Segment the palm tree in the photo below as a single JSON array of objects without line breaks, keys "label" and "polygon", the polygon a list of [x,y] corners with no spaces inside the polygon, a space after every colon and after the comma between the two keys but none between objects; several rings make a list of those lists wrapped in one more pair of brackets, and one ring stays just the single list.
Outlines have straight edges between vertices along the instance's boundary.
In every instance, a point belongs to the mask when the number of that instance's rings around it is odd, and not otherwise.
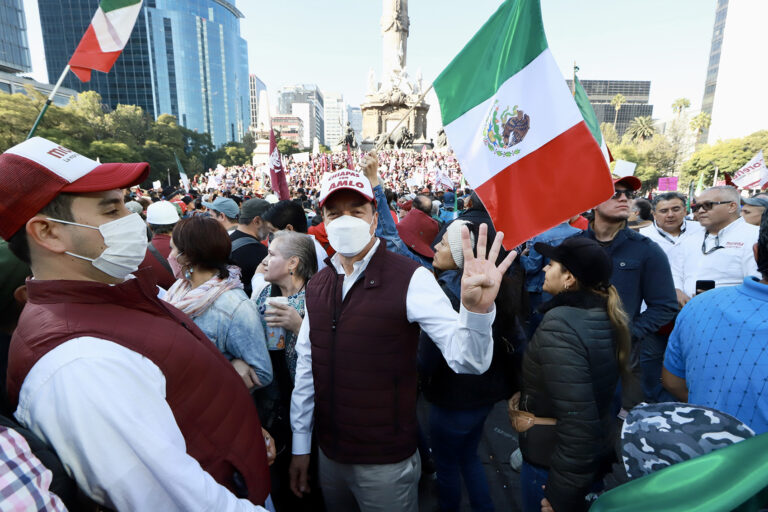
[{"label": "palm tree", "polygon": [[683,111],[691,106],[690,99],[682,97],[675,100],[672,105],[673,112],[675,112],[679,118]]},{"label": "palm tree", "polygon": [[701,112],[691,119],[690,124],[691,129],[696,133],[697,139],[701,137],[704,131],[708,129],[711,124],[711,116],[705,112]]},{"label": "palm tree", "polygon": [[619,110],[620,110],[622,105],[626,102],[626,98],[620,92],[613,97],[611,101],[611,105],[615,107],[615,117],[613,125],[615,130]]},{"label": "palm tree", "polygon": [[645,140],[652,138],[656,131],[651,116],[635,117],[630,123],[626,133],[628,134],[633,141],[638,139]]}]

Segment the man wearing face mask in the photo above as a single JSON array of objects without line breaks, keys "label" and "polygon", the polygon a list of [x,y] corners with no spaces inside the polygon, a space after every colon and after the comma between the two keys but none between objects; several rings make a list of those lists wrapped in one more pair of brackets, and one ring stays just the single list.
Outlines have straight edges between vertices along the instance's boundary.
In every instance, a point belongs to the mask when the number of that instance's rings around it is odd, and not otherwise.
[{"label": "man wearing face mask", "polygon": [[453,372],[479,374],[488,370],[493,354],[491,328],[495,315],[493,304],[503,275],[517,254],[512,252],[497,268],[494,263],[500,251],[503,234],[499,233],[486,259],[487,225],[479,229],[477,257],[473,255],[466,227],[462,232],[465,264],[461,287],[461,308],[457,314],[429,271],[412,260],[386,250],[385,244],[374,236],[378,220],[371,183],[363,176],[346,168],[324,177],[319,201],[331,245],[337,254],[306,284],[306,313],[297,340],[298,361],[291,408],[293,435],[293,458],[290,469],[291,489],[299,496],[309,491],[307,479],[313,420],[319,447],[319,482],[328,510],[381,510],[416,511],[418,507],[418,482],[421,472],[417,449],[418,425],[416,414],[417,379],[416,358],[420,328],[434,340]]},{"label": "man wearing face mask", "polygon": [[[121,190],[148,178],[149,164],[100,164],[46,139],[35,137],[0,154],[0,233],[16,256],[30,264],[34,278],[27,281],[28,300],[10,344],[7,390],[18,421],[52,446],[84,492],[97,503],[118,510],[262,510],[270,489],[265,445],[253,441],[260,431],[258,416],[246,388],[227,360],[184,313],[157,298],[157,289],[151,271],[137,271],[147,249],[146,226],[139,216],[125,209]],[[137,326],[149,327],[138,336]]]}]

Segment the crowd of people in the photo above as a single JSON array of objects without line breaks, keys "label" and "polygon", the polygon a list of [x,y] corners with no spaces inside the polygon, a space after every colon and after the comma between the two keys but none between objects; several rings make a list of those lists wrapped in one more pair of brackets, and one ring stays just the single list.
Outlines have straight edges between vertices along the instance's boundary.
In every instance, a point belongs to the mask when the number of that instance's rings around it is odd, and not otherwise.
[{"label": "crowd of people", "polygon": [[[473,511],[495,510],[478,449],[486,420],[494,406],[503,401],[520,446],[510,444],[511,463],[520,473],[520,504],[523,511],[586,511],[599,495],[663,468],[768,432],[768,407],[762,394],[768,376],[764,341],[768,327],[768,195],[744,197],[734,187],[714,186],[690,198],[675,192],[637,198],[642,183],[635,177],[614,177],[614,196],[508,252],[479,196],[462,182],[458,163],[450,151],[339,152],[283,162],[291,197],[277,198],[262,168],[220,166],[174,188],[142,190],[150,169],[142,163],[100,164],[38,136],[0,154],[0,272],[2,407],[0,418],[0,461],[17,503],[34,503],[37,510],[136,510],[417,511],[420,478],[434,471],[440,511],[459,510],[464,487]],[[418,400],[428,403],[428,422],[419,423]]]}]

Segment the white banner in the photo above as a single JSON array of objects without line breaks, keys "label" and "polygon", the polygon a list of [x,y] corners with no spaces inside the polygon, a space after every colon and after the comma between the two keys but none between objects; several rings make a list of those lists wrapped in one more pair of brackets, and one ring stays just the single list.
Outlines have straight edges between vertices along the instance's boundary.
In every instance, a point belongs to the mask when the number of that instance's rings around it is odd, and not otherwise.
[{"label": "white banner", "polygon": [[766,168],[762,149],[744,166],[734,173],[732,181],[740,188],[744,189],[761,188],[768,182],[768,171]]},{"label": "white banner", "polygon": [[616,160],[614,169],[612,173],[622,178],[629,176],[633,176],[636,168],[637,164],[632,162],[621,160]]},{"label": "white banner", "polygon": [[297,153],[293,154],[293,158],[294,162],[299,163],[309,163],[309,157],[310,153],[308,152],[304,152],[300,153]]}]

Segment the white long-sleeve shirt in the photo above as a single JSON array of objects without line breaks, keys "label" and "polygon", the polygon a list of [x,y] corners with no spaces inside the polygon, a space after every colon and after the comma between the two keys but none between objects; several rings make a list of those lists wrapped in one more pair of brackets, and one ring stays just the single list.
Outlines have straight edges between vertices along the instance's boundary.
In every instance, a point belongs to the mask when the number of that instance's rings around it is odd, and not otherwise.
[{"label": "white long-sleeve shirt", "polygon": [[674,282],[675,288],[682,290],[684,286],[683,284],[682,271],[685,259],[685,242],[691,238],[701,240],[705,229],[698,222],[684,219],[681,228],[681,232],[678,236],[674,236],[658,227],[655,221],[650,225],[640,229],[639,233],[649,238],[658,244],[668,258]]},{"label": "white long-sleeve shirt", "polygon": [[[406,309],[408,322],[419,324],[441,351],[450,368],[459,373],[482,374],[489,368],[493,355],[492,324],[495,318],[495,307],[487,314],[472,313],[461,306],[459,313],[455,312],[449,300],[431,273],[425,267],[419,267],[414,273],[409,284],[406,297]],[[297,340],[296,349],[298,357],[295,384],[292,396],[290,414],[293,433],[293,454],[297,455],[310,453],[313,422],[315,388],[313,381],[309,313],[304,316]],[[378,239],[363,259],[353,264],[353,273],[346,275],[337,254],[332,257],[331,261],[338,274],[344,274],[342,289],[342,301],[356,281],[362,277],[365,269],[381,243]]]},{"label": "white long-sleeve shirt", "polygon": [[211,510],[233,512],[266,510],[236,496],[219,484],[187,453],[184,439],[165,397],[166,381],[160,369],[147,358],[111,341],[88,336],[70,340],[47,353],[32,368],[23,382],[15,415],[19,422],[40,436],[56,451],[66,468],[84,492],[97,502],[118,510],[144,511]]},{"label": "white long-sleeve shirt", "polygon": [[716,236],[707,234],[703,230],[698,237],[687,239],[683,245],[684,255],[681,278],[683,290],[690,298],[696,294],[696,281],[701,280],[714,280],[717,287],[740,285],[747,276],[760,277],[752,246],[758,241],[759,227],[747,223],[740,217],[727,226],[721,229]]}]

